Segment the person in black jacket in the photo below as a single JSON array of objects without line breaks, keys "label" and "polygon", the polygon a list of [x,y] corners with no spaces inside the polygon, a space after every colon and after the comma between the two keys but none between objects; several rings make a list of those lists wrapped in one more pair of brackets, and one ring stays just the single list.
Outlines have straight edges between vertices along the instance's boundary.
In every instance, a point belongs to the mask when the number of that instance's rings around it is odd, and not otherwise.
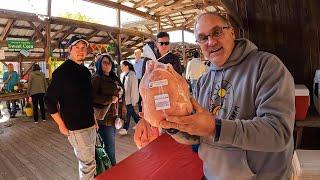
[{"label": "person in black jacket", "polygon": [[[169,34],[166,32],[160,32],[157,34],[157,38],[156,45],[157,49],[155,53],[156,57],[157,58],[159,62],[166,64],[170,63],[172,65],[176,72],[178,72],[181,76],[182,74],[182,67],[178,56],[177,56],[170,51],[170,41]],[[142,69],[142,76],[144,75],[146,67],[146,62],[151,59],[145,58]]]},{"label": "person in black jacket", "polygon": [[82,63],[87,54],[88,41],[86,40],[84,36],[76,35],[69,40],[68,44],[69,58],[59,67],[53,72],[52,79],[45,96],[45,101],[49,111],[54,121],[58,124],[60,132],[68,137],[69,142],[73,146],[75,154],[79,161],[79,171],[80,179],[90,180],[94,178],[96,168],[95,155],[96,129],[99,127],[95,123],[92,99],[92,90],[91,75],[89,71]]},{"label": "person in black jacket", "polygon": [[113,61],[111,56],[106,54],[101,54],[96,63],[96,72],[92,78],[93,90],[93,100],[95,115],[99,125],[99,129],[98,131],[105,145],[105,149],[111,161],[112,166],[116,164],[115,151],[115,132],[116,134],[115,122],[117,115],[116,111],[118,111],[118,97],[123,93],[122,86],[120,80],[114,71],[115,71],[115,65]]}]

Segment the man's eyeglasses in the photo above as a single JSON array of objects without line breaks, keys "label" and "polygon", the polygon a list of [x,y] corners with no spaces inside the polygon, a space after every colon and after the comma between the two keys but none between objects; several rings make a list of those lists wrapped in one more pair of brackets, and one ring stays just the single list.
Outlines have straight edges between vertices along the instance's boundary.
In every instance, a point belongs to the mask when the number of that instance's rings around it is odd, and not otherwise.
[{"label": "man's eyeglasses", "polygon": [[201,34],[197,36],[196,41],[197,42],[201,44],[207,43],[209,39],[209,36],[214,39],[218,39],[222,36],[224,28],[225,29],[229,29],[230,27],[231,26],[227,26],[221,27],[217,26],[213,28],[212,28],[210,33],[207,35],[205,35]]},{"label": "man's eyeglasses", "polygon": [[170,44],[169,42],[157,42],[161,45],[159,46],[164,46],[165,45],[166,46]]}]

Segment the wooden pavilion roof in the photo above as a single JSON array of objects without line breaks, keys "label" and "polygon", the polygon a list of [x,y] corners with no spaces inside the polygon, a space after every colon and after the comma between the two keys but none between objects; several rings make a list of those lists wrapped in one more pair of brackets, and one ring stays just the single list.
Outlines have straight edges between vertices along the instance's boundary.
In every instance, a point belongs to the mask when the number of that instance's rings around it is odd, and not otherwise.
[{"label": "wooden pavilion roof", "polygon": [[[43,17],[34,14],[0,9],[0,47],[5,50],[6,60],[0,60],[2,62],[19,61],[17,62],[34,61],[42,61],[47,59],[49,46],[55,57],[61,57],[62,52],[64,52],[66,47],[63,46],[73,34],[79,34],[86,35],[90,43],[101,44],[110,44],[112,43],[121,45],[121,57],[125,58],[131,55],[135,49],[142,48],[145,42],[154,39],[154,35],[158,30],[165,31],[183,30],[193,32],[193,25],[195,17],[200,11],[218,11],[221,13],[231,12],[231,17],[237,17],[232,15],[233,10],[229,0],[135,0],[121,0],[116,2],[107,0],[85,0],[87,1],[110,7],[136,15],[144,18],[145,20],[141,22],[134,22],[134,26],[131,24],[125,24],[121,27],[112,27],[99,24],[84,22],[51,16]],[[33,41],[35,45],[34,49],[30,50],[30,55],[26,58],[19,53],[20,50],[8,50],[6,40],[13,39],[25,39]],[[196,46],[191,44],[187,44],[187,50],[196,48]],[[239,20],[233,18],[234,22],[241,24]],[[175,48],[179,48],[184,47],[179,44]],[[93,54],[89,54],[89,58],[92,58]],[[176,52],[182,51],[178,49]]]}]

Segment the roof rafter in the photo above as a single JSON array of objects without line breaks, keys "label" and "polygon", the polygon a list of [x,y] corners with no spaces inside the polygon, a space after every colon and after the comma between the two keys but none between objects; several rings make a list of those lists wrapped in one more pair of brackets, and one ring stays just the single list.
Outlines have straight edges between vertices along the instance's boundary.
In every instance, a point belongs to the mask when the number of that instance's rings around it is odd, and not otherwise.
[{"label": "roof rafter", "polygon": [[0,37],[0,41],[1,40],[7,39],[6,38],[10,31],[13,26],[13,25],[15,21],[16,20],[8,19],[8,21]]},{"label": "roof rafter", "polygon": [[160,18],[159,17],[137,10],[134,8],[129,7],[121,4],[122,3],[111,2],[113,1],[99,0],[84,0],[86,1],[98,4],[105,6],[107,6],[113,8],[122,10],[144,18],[149,20],[156,21]]}]

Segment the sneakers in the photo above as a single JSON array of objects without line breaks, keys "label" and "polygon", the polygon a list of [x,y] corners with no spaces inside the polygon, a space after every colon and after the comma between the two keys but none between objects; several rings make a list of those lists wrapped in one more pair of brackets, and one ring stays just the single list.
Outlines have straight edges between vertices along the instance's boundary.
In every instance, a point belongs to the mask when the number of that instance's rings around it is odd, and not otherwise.
[{"label": "sneakers", "polygon": [[34,121],[35,125],[36,124],[40,123],[38,121]]},{"label": "sneakers", "polygon": [[46,122],[46,120],[44,119],[41,121]]},{"label": "sneakers", "polygon": [[119,132],[119,134],[123,136],[128,134],[127,130],[125,129],[120,129]]}]

